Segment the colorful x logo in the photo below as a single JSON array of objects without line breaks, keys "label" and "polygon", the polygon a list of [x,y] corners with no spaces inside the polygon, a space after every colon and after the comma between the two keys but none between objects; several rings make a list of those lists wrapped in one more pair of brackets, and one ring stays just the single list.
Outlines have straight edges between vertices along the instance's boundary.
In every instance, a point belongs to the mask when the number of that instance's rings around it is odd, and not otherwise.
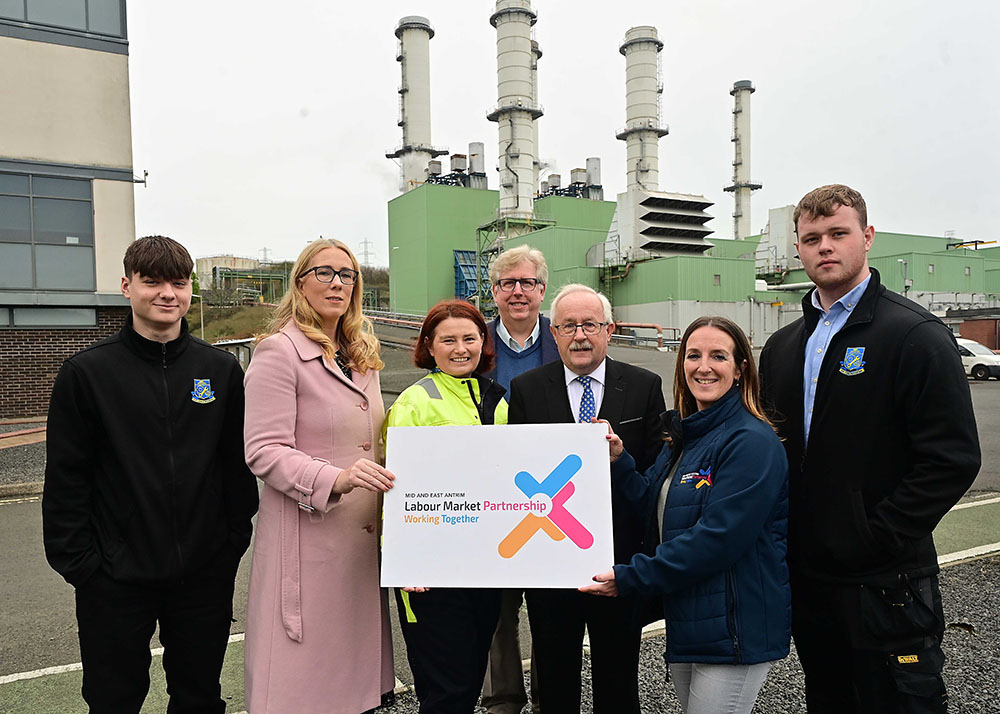
[{"label": "colorful x logo", "polygon": [[514,483],[529,499],[539,494],[546,494],[552,501],[552,511],[546,516],[538,516],[531,513],[527,514],[501,542],[498,548],[499,554],[505,558],[512,558],[538,530],[542,530],[554,540],[558,541],[566,537],[582,549],[589,549],[594,543],[594,536],[565,509],[564,504],[576,490],[570,480],[579,470],[582,465],[582,460],[577,454],[568,455],[540,484],[530,473],[523,471],[514,476]]}]

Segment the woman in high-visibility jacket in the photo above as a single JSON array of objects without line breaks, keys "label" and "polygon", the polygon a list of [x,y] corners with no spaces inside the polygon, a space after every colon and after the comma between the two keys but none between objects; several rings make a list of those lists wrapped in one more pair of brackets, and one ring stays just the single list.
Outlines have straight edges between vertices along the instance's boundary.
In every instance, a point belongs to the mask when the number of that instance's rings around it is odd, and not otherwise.
[{"label": "woman in high-visibility jacket", "polygon": [[[489,649],[499,616],[501,590],[482,588],[432,588],[413,587],[396,590],[399,617],[421,712],[471,713],[474,709],[484,680]],[[491,367],[495,356],[484,319],[475,307],[464,301],[453,300],[439,303],[432,308],[423,322],[414,353],[415,365],[432,370],[428,375],[402,392],[386,415],[385,426],[418,426],[503,424],[507,423],[507,405],[503,398],[505,390],[494,381],[479,375]]]}]

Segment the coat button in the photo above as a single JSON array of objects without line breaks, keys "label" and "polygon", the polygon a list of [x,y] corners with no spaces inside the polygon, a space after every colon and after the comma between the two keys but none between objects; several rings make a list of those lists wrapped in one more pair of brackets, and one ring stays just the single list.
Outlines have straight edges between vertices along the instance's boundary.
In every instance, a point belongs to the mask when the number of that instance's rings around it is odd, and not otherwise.
[{"label": "coat button", "polygon": [[362,445],[363,450],[368,451],[370,451],[372,446],[371,441],[365,441]]},{"label": "coat button", "polygon": [[375,528],[374,524],[369,523],[364,528],[364,530],[370,533],[374,532]]},{"label": "coat button", "polygon": [[359,406],[361,409],[366,411],[368,408],[368,403],[366,402],[362,402]]}]

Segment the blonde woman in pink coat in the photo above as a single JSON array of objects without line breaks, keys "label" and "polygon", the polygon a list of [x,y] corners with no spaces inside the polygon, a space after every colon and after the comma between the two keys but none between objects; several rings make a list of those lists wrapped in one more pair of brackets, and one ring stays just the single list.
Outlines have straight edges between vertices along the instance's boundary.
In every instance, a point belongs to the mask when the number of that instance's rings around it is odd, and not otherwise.
[{"label": "blonde woman in pink coat", "polygon": [[263,484],[251,572],[245,647],[246,706],[251,714],[358,714],[379,706],[382,696],[393,689],[394,677],[386,592],[379,588],[377,527],[380,494],[392,487],[394,476],[377,463],[384,410],[377,371],[383,367],[378,343],[361,311],[362,282],[358,262],[346,245],[334,240],[317,240],[305,248],[293,267],[294,282],[278,307],[266,337],[259,342],[246,375],[246,460]]}]

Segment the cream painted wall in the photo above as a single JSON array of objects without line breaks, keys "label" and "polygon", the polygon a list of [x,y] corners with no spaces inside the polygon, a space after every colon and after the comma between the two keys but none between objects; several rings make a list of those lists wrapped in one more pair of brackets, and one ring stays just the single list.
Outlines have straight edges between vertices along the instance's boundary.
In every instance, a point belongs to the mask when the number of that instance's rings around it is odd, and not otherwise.
[{"label": "cream painted wall", "polygon": [[0,67],[5,67],[2,91],[3,105],[17,110],[0,112],[0,155],[4,158],[132,169],[132,155],[128,71],[128,57],[124,55],[12,38],[0,37]]},{"label": "cream painted wall", "polygon": [[121,181],[93,180],[93,190],[95,237],[96,284],[98,293],[120,294],[120,280],[123,274],[122,259],[127,248],[135,240],[134,185],[130,182]]}]

